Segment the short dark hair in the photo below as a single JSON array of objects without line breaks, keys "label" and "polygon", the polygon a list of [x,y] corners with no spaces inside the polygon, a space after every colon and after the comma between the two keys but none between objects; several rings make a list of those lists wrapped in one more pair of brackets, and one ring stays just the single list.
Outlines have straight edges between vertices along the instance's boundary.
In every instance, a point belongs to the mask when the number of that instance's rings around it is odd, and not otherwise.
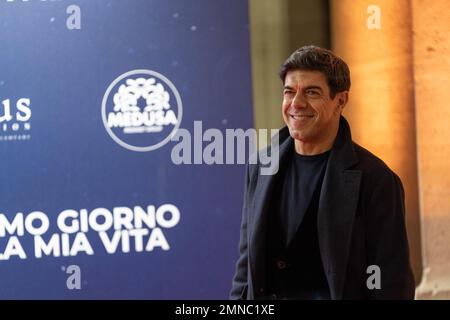
[{"label": "short dark hair", "polygon": [[329,50],[316,46],[310,45],[308,46],[304,46],[293,52],[283,64],[280,69],[280,77],[284,84],[286,75],[289,71],[296,70],[319,71],[323,73],[327,80],[330,91],[330,97],[334,98],[337,93],[344,91],[349,90],[351,84],[349,67],[342,59]]}]

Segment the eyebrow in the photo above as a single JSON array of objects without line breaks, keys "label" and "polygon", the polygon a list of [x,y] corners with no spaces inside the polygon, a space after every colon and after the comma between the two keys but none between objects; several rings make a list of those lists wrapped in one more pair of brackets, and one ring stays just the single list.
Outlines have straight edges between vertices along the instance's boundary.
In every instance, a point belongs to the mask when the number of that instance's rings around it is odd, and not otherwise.
[{"label": "eyebrow", "polygon": [[[304,88],[305,92],[306,90],[317,89],[321,91],[322,93],[323,91],[323,89],[319,86],[315,85],[311,85]],[[284,85],[284,90],[294,90],[294,88],[290,86],[286,85],[285,87]]]},{"label": "eyebrow", "polygon": [[317,89],[322,92],[323,90],[320,86],[312,85],[310,86],[308,86],[304,88],[305,92],[307,90],[313,89]]}]

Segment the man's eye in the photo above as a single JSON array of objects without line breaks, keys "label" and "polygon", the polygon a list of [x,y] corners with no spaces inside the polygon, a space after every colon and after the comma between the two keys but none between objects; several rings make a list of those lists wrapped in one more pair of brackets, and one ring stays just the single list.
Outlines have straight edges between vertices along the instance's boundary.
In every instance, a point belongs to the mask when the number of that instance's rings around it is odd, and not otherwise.
[{"label": "man's eye", "polygon": [[284,95],[289,95],[293,94],[293,91],[284,91]]},{"label": "man's eye", "polygon": [[308,90],[307,89],[306,94],[311,96],[318,95],[320,94],[316,91],[312,90]]}]

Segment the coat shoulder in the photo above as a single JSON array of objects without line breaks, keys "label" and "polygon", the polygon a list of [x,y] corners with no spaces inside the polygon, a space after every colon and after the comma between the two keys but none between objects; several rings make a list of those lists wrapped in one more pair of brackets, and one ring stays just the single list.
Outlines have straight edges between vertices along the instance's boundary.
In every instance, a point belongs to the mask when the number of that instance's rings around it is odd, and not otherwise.
[{"label": "coat shoulder", "polygon": [[379,194],[380,190],[382,190],[383,198],[395,191],[395,193],[404,197],[404,188],[400,177],[381,159],[369,151],[358,144],[354,143],[355,151],[359,159],[358,167],[362,172],[363,179],[362,184],[362,192],[367,198],[374,199],[375,194]]},{"label": "coat shoulder", "polygon": [[383,177],[393,177],[398,178],[397,174],[381,159],[368,150],[353,141],[354,148],[359,161],[358,165],[365,175],[372,177],[376,179],[379,179]]}]

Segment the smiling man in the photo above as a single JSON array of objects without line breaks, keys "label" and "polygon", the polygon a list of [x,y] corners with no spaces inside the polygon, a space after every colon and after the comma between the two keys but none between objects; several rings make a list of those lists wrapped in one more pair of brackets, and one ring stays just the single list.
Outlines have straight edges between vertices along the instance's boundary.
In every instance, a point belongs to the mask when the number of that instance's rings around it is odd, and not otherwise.
[{"label": "smiling man", "polygon": [[350,72],[346,63],[329,50],[313,46],[305,46],[294,52],[282,65],[280,75],[283,85],[282,115],[286,125],[271,143],[279,143],[280,169],[274,176],[259,175],[260,164],[248,164],[247,171],[238,259],[230,295],[231,299],[413,299],[415,290],[413,277],[410,266],[407,235],[405,226],[404,191],[399,177],[380,159],[352,141],[349,124],[341,114],[348,100],[350,85]]}]

